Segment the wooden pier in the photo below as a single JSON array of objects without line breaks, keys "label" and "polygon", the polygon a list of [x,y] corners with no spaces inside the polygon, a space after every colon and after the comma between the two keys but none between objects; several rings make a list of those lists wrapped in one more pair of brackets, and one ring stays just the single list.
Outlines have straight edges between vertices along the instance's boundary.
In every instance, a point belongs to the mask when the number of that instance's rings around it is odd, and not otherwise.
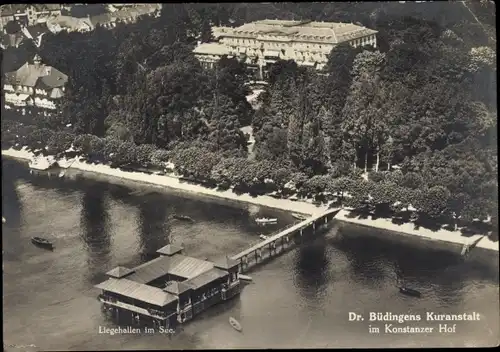
[{"label": "wooden pier", "polygon": [[306,229],[312,229],[313,234],[321,225],[325,225],[335,218],[341,208],[335,208],[319,214],[316,214],[305,220],[299,223],[294,224],[284,229],[253,246],[231,257],[230,258],[239,262],[239,272],[242,273],[248,270],[253,266],[262,262],[281,253],[286,249],[290,247],[303,236]]}]

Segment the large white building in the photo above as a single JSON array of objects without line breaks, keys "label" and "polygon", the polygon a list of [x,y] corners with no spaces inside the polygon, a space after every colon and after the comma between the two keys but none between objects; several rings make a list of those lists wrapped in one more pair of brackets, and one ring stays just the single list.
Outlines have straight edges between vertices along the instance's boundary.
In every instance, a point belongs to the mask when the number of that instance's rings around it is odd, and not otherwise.
[{"label": "large white building", "polygon": [[33,111],[40,111],[45,114],[53,112],[57,109],[57,101],[64,97],[65,91],[65,86],[69,77],[53,67],[42,64],[40,58],[37,54],[31,63],[26,63],[16,71],[6,73],[4,82],[5,108],[10,109],[17,110],[24,114]]},{"label": "large white building", "polygon": [[348,43],[355,47],[367,45],[377,46],[377,31],[350,23],[341,23],[301,21],[263,20],[245,24],[237,28],[225,27],[212,27],[213,36],[219,41],[212,43],[201,43],[194,50],[195,56],[207,67],[213,66],[222,56],[235,57],[242,59],[246,64],[260,68],[280,60],[294,60],[298,65],[314,67],[321,70],[328,60],[328,55],[337,44]]},{"label": "large white building", "polygon": [[338,45],[342,43],[348,43],[355,47],[367,45],[376,46],[376,31],[371,29],[350,23],[341,23],[302,21],[262,20],[242,25],[236,28],[228,27],[212,27],[213,36],[219,41],[212,43],[201,43],[194,50],[195,55],[205,67],[211,67],[224,55],[241,59],[248,65],[260,68],[261,76],[263,67],[278,60],[294,60],[298,65],[314,67],[321,70],[327,62],[329,53]]}]

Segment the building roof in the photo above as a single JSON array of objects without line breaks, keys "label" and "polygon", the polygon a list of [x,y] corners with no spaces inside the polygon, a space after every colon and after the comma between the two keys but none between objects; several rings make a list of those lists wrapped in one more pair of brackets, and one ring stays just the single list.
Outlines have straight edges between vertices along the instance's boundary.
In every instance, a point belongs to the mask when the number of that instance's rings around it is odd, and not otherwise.
[{"label": "building roof", "polygon": [[103,13],[105,14],[101,14],[93,16],[90,17],[89,20],[93,27],[95,27],[98,25],[104,26],[114,21],[113,18],[113,16],[109,13]]},{"label": "building roof", "polygon": [[138,6],[133,7],[129,7],[110,13],[106,13],[90,17],[90,21],[95,28],[98,24],[103,26],[120,21],[126,22],[127,21],[134,21],[137,17],[151,13],[161,9],[161,4],[156,4],[141,4]]},{"label": "building roof", "polygon": [[142,284],[126,279],[117,279],[111,278],[95,286],[97,288],[125,296],[148,303],[163,307],[169,303],[177,300],[177,297],[158,288]]},{"label": "building roof", "polygon": [[294,41],[308,41],[334,43],[335,44],[377,33],[377,31],[361,26],[350,23],[316,22],[309,21],[292,21],[270,20],[263,20],[245,24],[237,28],[225,27],[215,27],[213,31],[215,37],[253,37],[270,35],[280,37],[279,40]]},{"label": "building roof", "polygon": [[20,101],[24,101],[30,97],[30,95],[28,94],[23,94],[9,93],[5,93],[5,97],[9,99],[12,99]]},{"label": "building roof", "polygon": [[17,32],[13,34],[3,34],[1,37],[1,42],[4,47],[17,47],[25,38],[25,37],[22,32]]},{"label": "building roof", "polygon": [[1,12],[1,16],[11,16],[17,13],[26,13],[28,6],[33,6],[38,12],[47,11],[56,11],[61,10],[61,4],[9,4],[7,5],[2,5],[0,9]]},{"label": "building roof", "polygon": [[165,275],[170,274],[187,279],[189,279],[209,270],[214,267],[213,263],[195,258],[185,256],[180,254],[176,254],[172,256],[161,256],[153,260],[143,264],[133,269],[135,272],[128,277],[128,279],[141,283],[148,283]]},{"label": "building roof", "polygon": [[218,260],[214,263],[214,267],[223,269],[228,270],[239,265],[238,261],[235,260],[226,256],[222,259]]},{"label": "building roof", "polygon": [[37,23],[39,24],[34,24],[36,25],[26,27],[27,31],[28,29],[29,34],[31,34],[32,38],[37,38],[40,34],[49,32],[48,31],[48,28],[46,24],[47,23]]},{"label": "building roof", "polygon": [[5,73],[6,81],[5,83],[13,85],[20,85],[32,87],[55,88],[64,86],[68,80],[68,76],[53,67],[42,64],[32,64],[26,63],[16,71]]},{"label": "building roof", "polygon": [[56,11],[61,10],[61,4],[28,4],[32,6],[36,9],[36,10],[40,12],[45,11]]},{"label": "building roof", "polygon": [[134,272],[133,270],[127,268],[122,266],[119,266],[115,268],[106,273],[108,276],[116,278],[122,278]]},{"label": "building roof", "polygon": [[169,293],[177,295],[177,296],[189,290],[191,290],[191,287],[182,282],[173,281],[169,281],[166,286],[163,290]]},{"label": "building roof", "polygon": [[218,279],[228,275],[228,272],[217,268],[213,268],[195,277],[190,279],[183,282],[184,284],[188,285],[194,289],[197,289],[202,287]]},{"label": "building roof", "polygon": [[70,16],[65,16],[61,15],[47,20],[47,25],[58,25],[62,28],[67,28],[71,30],[78,30],[87,27],[93,29],[94,27],[92,23],[89,18],[78,18]]},{"label": "building roof", "polygon": [[195,48],[193,52],[196,54],[217,55],[229,55],[229,50],[225,45],[217,43],[202,43]]},{"label": "building roof", "polygon": [[0,8],[0,14],[2,17],[7,16],[11,16],[17,13],[24,13],[26,10],[26,4],[8,4],[6,5],[2,5]]},{"label": "building roof", "polygon": [[180,252],[184,249],[183,248],[182,246],[177,246],[169,244],[157,250],[157,253],[170,256]]},{"label": "building roof", "polygon": [[64,94],[61,88],[53,88],[51,92],[50,93],[50,98],[55,99],[61,98],[65,95]]}]

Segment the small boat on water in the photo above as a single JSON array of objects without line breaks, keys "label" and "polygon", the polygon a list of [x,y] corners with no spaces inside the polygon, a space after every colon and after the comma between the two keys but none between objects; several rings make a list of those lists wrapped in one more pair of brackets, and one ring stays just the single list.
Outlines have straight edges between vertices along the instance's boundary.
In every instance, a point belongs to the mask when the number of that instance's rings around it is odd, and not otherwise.
[{"label": "small boat on water", "polygon": [[400,293],[410,296],[417,297],[421,297],[421,293],[419,291],[409,288],[401,286],[397,288],[399,288]]},{"label": "small boat on water", "polygon": [[255,221],[260,224],[276,224],[278,221],[278,219],[276,218],[259,218],[255,219]]},{"label": "small boat on water", "polygon": [[2,219],[2,223],[6,223],[6,220],[3,216]]},{"label": "small boat on water", "polygon": [[236,330],[240,332],[242,331],[242,329],[241,325],[235,318],[231,317],[229,319],[229,324]]},{"label": "small boat on water", "polygon": [[238,275],[241,280],[250,282],[252,281],[252,277],[246,275],[240,274]]},{"label": "small boat on water", "polygon": [[480,241],[485,237],[488,237],[484,235],[476,239],[471,243],[465,243],[463,247],[461,252],[461,256],[465,256],[465,255],[469,254],[470,251],[475,248]]},{"label": "small boat on water", "polygon": [[31,242],[35,245],[52,250],[53,248],[53,244],[49,240],[39,237],[32,237]]},{"label": "small boat on water", "polygon": [[306,217],[304,215],[296,213],[292,213],[292,217],[293,217],[298,220],[306,220]]},{"label": "small boat on water", "polygon": [[43,171],[48,170],[56,166],[57,164],[54,158],[50,156],[44,157],[46,156],[40,155],[35,157],[34,157],[29,161],[29,165],[30,169],[35,170]]},{"label": "small boat on water", "polygon": [[263,240],[266,240],[268,237],[262,234],[258,236],[260,237],[259,238]]},{"label": "small boat on water", "polygon": [[191,217],[183,215],[179,215],[175,214],[172,217],[175,219],[185,221],[187,221],[194,222],[194,221]]}]

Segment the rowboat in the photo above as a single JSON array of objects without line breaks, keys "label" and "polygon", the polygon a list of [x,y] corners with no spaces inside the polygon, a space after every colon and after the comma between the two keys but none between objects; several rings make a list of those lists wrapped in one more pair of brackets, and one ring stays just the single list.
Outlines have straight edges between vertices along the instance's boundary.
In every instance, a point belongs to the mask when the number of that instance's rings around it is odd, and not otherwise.
[{"label": "rowboat", "polygon": [[235,318],[231,317],[229,319],[229,324],[236,330],[240,332],[242,331],[242,328],[240,324]]},{"label": "rowboat", "polygon": [[399,287],[400,294],[401,293],[410,296],[417,297],[421,297],[421,293],[418,291],[410,288],[404,287]]},{"label": "rowboat", "polygon": [[251,282],[252,280],[253,279],[249,276],[241,274],[238,275],[241,280]]},{"label": "rowboat", "polygon": [[53,245],[49,240],[39,237],[32,237],[31,242],[35,245],[48,249],[53,249]]},{"label": "rowboat", "polygon": [[301,214],[296,213],[292,213],[292,217],[293,217],[298,220],[306,220],[306,217]]},{"label": "rowboat", "polygon": [[276,218],[257,218],[255,221],[260,224],[276,224],[278,221],[278,219]]},{"label": "rowboat", "polygon": [[191,217],[183,215],[178,215],[174,214],[172,217],[175,219],[185,221],[189,221],[194,222],[194,221]]}]

